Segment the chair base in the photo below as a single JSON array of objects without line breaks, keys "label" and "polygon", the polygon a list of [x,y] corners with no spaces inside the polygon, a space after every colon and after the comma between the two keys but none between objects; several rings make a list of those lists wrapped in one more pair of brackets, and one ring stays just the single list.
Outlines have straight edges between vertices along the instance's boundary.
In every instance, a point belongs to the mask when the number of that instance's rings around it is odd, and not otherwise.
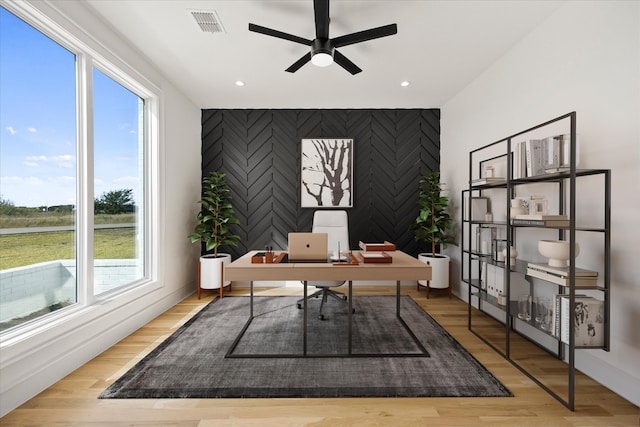
[{"label": "chair base", "polygon": [[[322,288],[305,298],[308,299],[312,298],[316,298],[320,295],[322,298],[318,317],[321,321],[325,319],[324,315],[322,314],[322,310],[325,303],[328,299],[329,296],[343,303],[348,304],[347,296],[339,292],[333,291],[328,288]],[[301,310],[305,297],[297,301],[297,308]],[[355,309],[352,309],[352,313],[355,313]]]}]

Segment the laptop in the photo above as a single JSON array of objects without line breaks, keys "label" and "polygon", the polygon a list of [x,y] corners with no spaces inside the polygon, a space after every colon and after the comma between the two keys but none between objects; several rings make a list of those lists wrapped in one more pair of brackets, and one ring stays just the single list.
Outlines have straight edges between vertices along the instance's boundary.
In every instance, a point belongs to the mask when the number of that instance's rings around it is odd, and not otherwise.
[{"label": "laptop", "polygon": [[328,256],[328,233],[297,232],[288,233],[288,262],[327,262]]}]

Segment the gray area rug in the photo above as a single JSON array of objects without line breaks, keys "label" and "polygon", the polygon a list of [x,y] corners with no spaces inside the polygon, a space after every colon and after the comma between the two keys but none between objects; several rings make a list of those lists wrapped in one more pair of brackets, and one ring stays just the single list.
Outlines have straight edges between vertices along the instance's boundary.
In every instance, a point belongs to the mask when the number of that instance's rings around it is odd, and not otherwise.
[{"label": "gray area rug", "polygon": [[488,371],[415,302],[409,297],[401,297],[401,316],[418,343],[395,316],[395,296],[356,296],[354,300],[352,350],[353,356],[341,357],[347,350],[347,306],[331,300],[325,305],[325,321],[316,319],[320,300],[309,300],[307,356],[302,358],[303,311],[296,308],[296,297],[255,297],[254,319],[233,351],[234,358],[225,357],[249,317],[249,297],[229,297],[214,300],[102,393],[99,398],[209,398],[340,397],[441,397],[512,396],[511,392]]}]

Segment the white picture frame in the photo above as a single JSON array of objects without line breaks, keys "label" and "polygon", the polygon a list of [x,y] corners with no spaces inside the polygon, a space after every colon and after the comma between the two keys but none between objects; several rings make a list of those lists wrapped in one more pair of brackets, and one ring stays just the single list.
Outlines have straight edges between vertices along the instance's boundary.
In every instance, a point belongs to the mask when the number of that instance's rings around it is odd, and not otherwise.
[{"label": "white picture frame", "polygon": [[545,197],[537,196],[532,196],[529,202],[529,215],[548,215],[548,202]]},{"label": "white picture frame", "polygon": [[300,202],[302,208],[338,208],[353,207],[353,152],[354,140],[350,138],[308,138],[301,140],[301,169]]}]

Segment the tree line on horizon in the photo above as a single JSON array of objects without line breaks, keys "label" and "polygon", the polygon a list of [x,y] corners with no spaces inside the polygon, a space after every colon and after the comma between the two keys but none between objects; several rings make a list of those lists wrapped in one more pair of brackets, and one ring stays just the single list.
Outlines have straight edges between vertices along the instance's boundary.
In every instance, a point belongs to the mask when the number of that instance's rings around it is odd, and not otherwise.
[{"label": "tree line on horizon", "polygon": [[[121,189],[105,192],[94,200],[94,214],[106,214],[113,215],[130,213],[134,213],[136,208],[133,198],[133,189]],[[11,200],[6,199],[0,194],[0,215],[13,216],[18,216],[33,215],[43,213],[71,214],[76,211],[74,204],[46,206],[32,207],[16,206]]]}]

